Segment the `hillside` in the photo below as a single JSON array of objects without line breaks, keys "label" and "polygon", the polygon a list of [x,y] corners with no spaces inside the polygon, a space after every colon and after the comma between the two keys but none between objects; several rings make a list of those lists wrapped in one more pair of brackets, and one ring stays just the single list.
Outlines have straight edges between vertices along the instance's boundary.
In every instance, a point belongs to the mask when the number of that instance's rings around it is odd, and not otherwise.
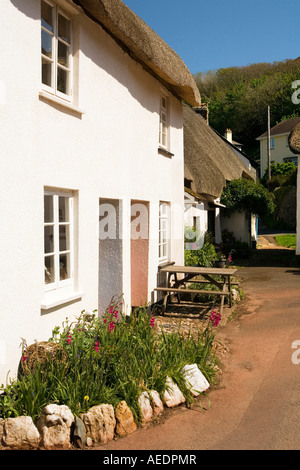
[{"label": "hillside", "polygon": [[290,59],[280,62],[251,64],[247,66],[224,68],[216,71],[202,72],[197,73],[194,77],[201,94],[202,102],[209,104],[209,119],[210,125],[223,135],[226,128],[231,128],[234,140],[241,142],[244,146],[244,150],[251,158],[259,158],[259,144],[255,139],[267,130],[267,106],[270,105],[271,111],[271,127],[285,119],[300,116],[300,105],[295,105],[292,101],[292,95],[295,91],[292,87],[292,83],[296,80],[300,80],[300,57],[294,60]]}]

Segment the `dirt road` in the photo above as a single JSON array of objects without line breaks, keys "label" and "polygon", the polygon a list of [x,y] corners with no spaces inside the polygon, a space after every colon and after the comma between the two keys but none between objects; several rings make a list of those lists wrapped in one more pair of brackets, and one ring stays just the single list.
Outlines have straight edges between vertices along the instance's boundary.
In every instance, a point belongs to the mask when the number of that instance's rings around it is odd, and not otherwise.
[{"label": "dirt road", "polygon": [[220,330],[219,337],[229,348],[220,384],[218,388],[209,392],[210,407],[204,400],[205,411],[197,403],[192,409],[178,408],[170,413],[164,421],[147,429],[140,429],[131,435],[102,446],[102,450],[207,450],[211,449],[240,450],[267,449],[300,449],[300,265],[290,263],[289,253],[284,251],[276,251],[276,257],[262,256],[257,260],[239,270],[239,275],[246,298],[239,306],[240,317]]}]

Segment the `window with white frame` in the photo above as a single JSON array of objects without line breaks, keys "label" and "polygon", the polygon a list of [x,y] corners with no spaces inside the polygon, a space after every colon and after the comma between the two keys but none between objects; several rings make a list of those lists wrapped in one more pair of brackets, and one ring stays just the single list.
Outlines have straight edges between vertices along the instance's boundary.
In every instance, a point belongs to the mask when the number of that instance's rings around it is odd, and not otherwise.
[{"label": "window with white frame", "polygon": [[72,25],[69,16],[58,6],[50,0],[41,0],[41,79],[43,89],[61,98],[71,101],[72,78],[71,74],[72,64]]},{"label": "window with white frame", "polygon": [[170,233],[169,225],[170,221],[169,220],[169,203],[165,202],[160,202],[159,205],[159,262],[161,263],[169,260],[169,238],[170,240],[169,231]]},{"label": "window with white frame", "polygon": [[159,145],[164,149],[168,149],[169,145],[169,121],[168,123],[169,118],[168,99],[166,95],[161,95],[160,100],[160,114],[159,135]]},{"label": "window with white frame", "polygon": [[45,191],[44,196],[44,260],[45,290],[48,291],[73,284],[73,198],[72,193],[51,191]]}]

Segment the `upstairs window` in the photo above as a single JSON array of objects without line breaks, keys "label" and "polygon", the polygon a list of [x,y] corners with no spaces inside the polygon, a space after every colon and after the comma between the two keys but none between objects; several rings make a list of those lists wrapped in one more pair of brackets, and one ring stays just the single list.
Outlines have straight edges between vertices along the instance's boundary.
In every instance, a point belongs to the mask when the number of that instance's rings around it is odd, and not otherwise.
[{"label": "upstairs window", "polygon": [[160,102],[160,115],[159,136],[159,144],[163,149],[168,150],[169,144],[169,121],[168,123],[169,117],[168,100],[167,96],[163,95],[161,95]]},{"label": "upstairs window", "polygon": [[59,7],[49,0],[41,0],[41,69],[42,85],[45,90],[61,98],[71,101],[71,78],[72,56],[72,26],[69,17]]}]

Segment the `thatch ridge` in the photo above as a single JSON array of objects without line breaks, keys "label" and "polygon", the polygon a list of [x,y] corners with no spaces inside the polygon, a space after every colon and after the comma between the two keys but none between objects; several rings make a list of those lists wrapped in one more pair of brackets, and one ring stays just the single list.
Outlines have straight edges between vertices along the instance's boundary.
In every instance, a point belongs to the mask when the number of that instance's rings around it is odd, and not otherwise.
[{"label": "thatch ridge", "polygon": [[75,4],[79,5],[88,16],[103,27],[133,59],[140,63],[146,70],[158,79],[176,96],[180,99],[194,106],[198,106],[201,102],[200,94],[196,84],[188,68],[181,58],[140,18],[120,0],[72,0]]},{"label": "thatch ridge", "polygon": [[253,179],[252,174],[227,143],[216,134],[201,115],[195,112],[191,107],[184,105],[184,148],[185,170],[185,179],[192,180],[191,189],[199,194],[209,195],[218,198],[221,194],[226,185],[226,182],[243,177]]},{"label": "thatch ridge", "polygon": [[296,154],[300,154],[300,121],[293,129],[290,134],[288,139],[289,147],[292,152]]}]

